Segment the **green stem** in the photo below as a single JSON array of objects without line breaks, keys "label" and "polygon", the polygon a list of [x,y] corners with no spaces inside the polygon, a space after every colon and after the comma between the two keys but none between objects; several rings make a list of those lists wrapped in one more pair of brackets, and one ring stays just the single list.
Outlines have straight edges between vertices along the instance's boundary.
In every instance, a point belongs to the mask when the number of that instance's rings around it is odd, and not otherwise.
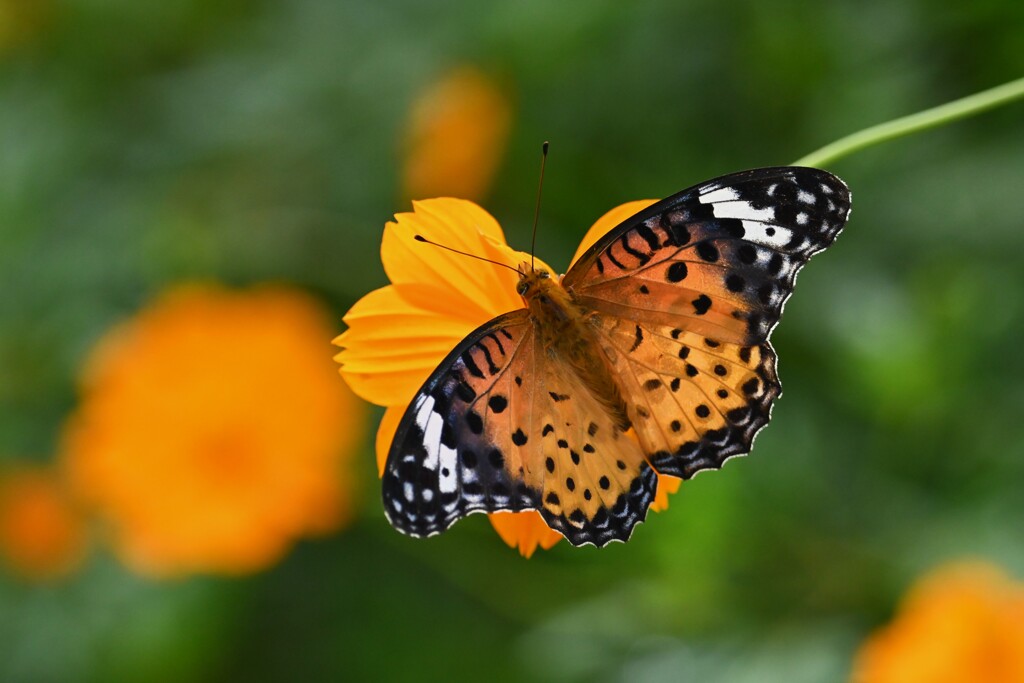
[{"label": "green stem", "polygon": [[870,127],[837,140],[793,162],[797,166],[822,167],[852,153],[873,145],[974,115],[1024,97],[1024,77],[993,88],[920,112]]}]

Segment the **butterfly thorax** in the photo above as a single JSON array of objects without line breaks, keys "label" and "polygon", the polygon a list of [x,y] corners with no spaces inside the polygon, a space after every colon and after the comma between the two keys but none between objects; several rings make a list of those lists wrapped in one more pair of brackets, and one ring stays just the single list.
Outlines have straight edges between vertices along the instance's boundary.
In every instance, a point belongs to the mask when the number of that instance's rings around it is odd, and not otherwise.
[{"label": "butterfly thorax", "polygon": [[517,291],[522,297],[533,320],[537,336],[548,355],[555,357],[571,368],[582,382],[608,409],[623,430],[628,429],[630,423],[620,391],[612,376],[607,359],[601,350],[595,328],[595,313],[586,310],[575,301],[572,293],[551,277],[549,271],[531,268],[523,264]]}]

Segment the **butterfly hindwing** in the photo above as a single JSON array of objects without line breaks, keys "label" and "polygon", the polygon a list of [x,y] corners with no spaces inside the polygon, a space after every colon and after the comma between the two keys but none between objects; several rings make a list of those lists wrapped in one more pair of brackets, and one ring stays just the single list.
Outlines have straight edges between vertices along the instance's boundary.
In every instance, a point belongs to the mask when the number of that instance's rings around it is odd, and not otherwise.
[{"label": "butterfly hindwing", "polygon": [[781,391],[775,368],[776,357],[768,344],[751,347],[722,342],[678,328],[660,327],[604,316],[600,320],[604,350],[624,397],[633,428],[650,462],[660,474],[689,478],[702,469],[718,469],[728,457],[749,452],[754,436],[769,421],[772,402]]},{"label": "butterfly hindwing", "polygon": [[563,285],[572,290],[583,307],[648,324],[677,327],[724,342],[754,347],[767,340],[792,290],[798,272],[811,256],[831,244],[844,225],[850,209],[849,193],[843,181],[822,170],[799,167],[779,167],[742,172],[707,181],[653,205],[614,228],[585,253],[563,279]]},{"label": "butterfly hindwing", "polygon": [[656,475],[647,462],[639,444],[627,434],[625,426],[617,423],[598,398],[559,360],[538,348],[539,367],[536,375],[535,412],[540,418],[541,449],[539,453],[543,466],[536,481],[542,492],[541,514],[550,527],[560,532],[574,545],[591,544],[602,546],[613,540],[624,541],[628,539],[635,525],[644,520],[655,493],[657,482]]},{"label": "butterfly hindwing", "polygon": [[656,477],[637,442],[631,439],[582,384],[539,344],[526,310],[502,315],[469,335],[437,368],[415,397],[399,425],[384,469],[383,494],[385,512],[393,526],[416,537],[437,534],[464,516],[476,512],[539,510],[547,523],[576,545],[590,543],[601,546],[612,540],[626,540],[636,524],[643,520],[654,495]]}]

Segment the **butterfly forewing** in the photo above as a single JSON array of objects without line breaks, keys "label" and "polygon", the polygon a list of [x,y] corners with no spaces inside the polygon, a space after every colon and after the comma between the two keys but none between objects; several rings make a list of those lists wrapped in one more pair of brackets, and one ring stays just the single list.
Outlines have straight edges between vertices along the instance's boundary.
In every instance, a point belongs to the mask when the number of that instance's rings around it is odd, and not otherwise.
[{"label": "butterfly forewing", "polygon": [[548,524],[576,545],[627,539],[635,525],[645,518],[657,481],[637,442],[628,437],[595,397],[540,346],[526,310],[503,315],[470,334],[442,363],[417,394],[398,427],[385,468],[383,487],[384,509],[393,526],[414,536],[429,536],[443,531],[460,518],[474,512],[539,510]]},{"label": "butterfly forewing", "polygon": [[765,342],[792,290],[798,271],[813,254],[829,246],[841,230],[849,213],[849,191],[841,180],[824,171],[796,166],[750,170],[708,181],[655,204],[609,232],[581,257],[562,281],[585,307],[619,317],[657,325],[679,327],[725,342],[751,346]]}]

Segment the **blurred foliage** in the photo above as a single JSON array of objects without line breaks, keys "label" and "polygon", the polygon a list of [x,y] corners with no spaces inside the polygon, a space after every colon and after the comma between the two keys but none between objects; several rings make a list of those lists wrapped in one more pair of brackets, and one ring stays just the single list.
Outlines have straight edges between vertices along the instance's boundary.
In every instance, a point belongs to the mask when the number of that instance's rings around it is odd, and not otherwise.
[{"label": "blurred foliage", "polygon": [[[540,140],[552,140],[538,252],[549,264],[565,264],[590,222],[622,201],[666,195],[720,173],[789,161],[848,132],[1019,77],[1024,71],[1024,4],[997,0],[953,6],[937,2],[741,3],[642,1],[367,2],[239,0],[0,0],[0,458],[49,459],[76,398],[75,379],[88,350],[106,330],[180,279],[212,279],[234,285],[285,280],[320,296],[340,316],[358,296],[386,282],[377,258],[382,223],[401,209],[402,146],[413,101],[429,83],[459,64],[475,64],[501,81],[515,103],[507,153],[486,205],[516,247],[528,245]],[[864,152],[832,167],[853,188],[854,210],[847,232],[806,270],[775,338],[786,393],[751,457],[684,484],[667,513],[653,516],[626,546],[575,550],[563,543],[526,561],[498,541],[484,518],[469,519],[441,538],[417,542],[392,532],[380,512],[370,441],[365,444],[362,518],[343,535],[303,544],[277,567],[247,579],[147,583],[99,553],[72,579],[37,586],[0,576],[0,679],[14,681],[419,680],[580,680],[823,681],[846,677],[858,642],[887,619],[911,578],[949,557],[982,556],[1023,577],[1024,478],[1024,362],[1015,330],[1024,329],[1024,128],[1019,105]]]}]

